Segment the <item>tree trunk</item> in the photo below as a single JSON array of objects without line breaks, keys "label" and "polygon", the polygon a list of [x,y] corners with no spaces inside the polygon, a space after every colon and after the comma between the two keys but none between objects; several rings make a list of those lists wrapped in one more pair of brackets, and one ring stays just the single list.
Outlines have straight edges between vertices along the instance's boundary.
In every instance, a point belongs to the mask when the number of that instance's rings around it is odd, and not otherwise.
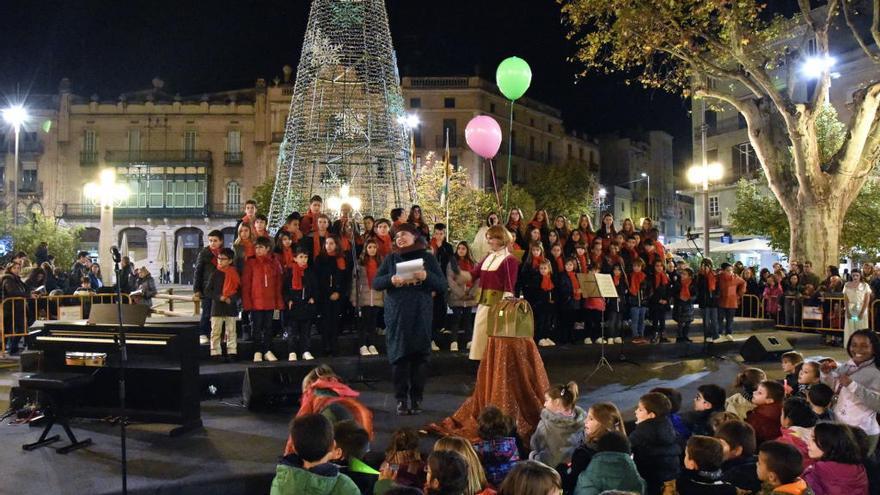
[{"label": "tree trunk", "polygon": [[843,224],[844,209],[840,201],[835,200],[820,202],[814,202],[801,198],[795,211],[787,214],[790,226],[790,252],[789,259],[800,262],[811,261],[817,272],[822,273],[826,267],[831,265],[838,266],[840,253],[839,246],[839,240]]}]

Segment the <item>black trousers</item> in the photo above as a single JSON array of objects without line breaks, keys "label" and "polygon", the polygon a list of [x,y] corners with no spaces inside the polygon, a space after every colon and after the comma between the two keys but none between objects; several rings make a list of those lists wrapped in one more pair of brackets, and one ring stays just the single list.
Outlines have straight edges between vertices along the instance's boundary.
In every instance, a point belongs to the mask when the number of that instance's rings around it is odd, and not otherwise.
[{"label": "black trousers", "polygon": [[363,346],[367,346],[374,345],[377,324],[377,320],[381,307],[371,306],[363,306],[360,308],[361,314],[357,322],[360,345]]},{"label": "black trousers", "polygon": [[602,329],[603,311],[592,309],[585,310],[586,315],[585,322],[585,326],[587,337],[594,341],[602,336]]},{"label": "black trousers", "polygon": [[467,342],[471,341],[471,336],[473,329],[473,319],[472,307],[453,306],[450,322],[450,328],[453,333],[453,338],[457,341],[460,351],[466,350]]},{"label": "black trousers", "polygon": [[411,354],[405,356],[392,364],[392,377],[395,393],[395,398],[399,401],[404,401],[409,400],[413,402],[421,402],[427,377],[428,355],[424,354]]},{"label": "black trousers", "polygon": [[447,328],[446,322],[447,316],[447,308],[445,295],[440,294],[436,294],[433,299],[432,324],[432,338],[435,342],[439,340],[439,332],[442,330]]},{"label": "black trousers", "polygon": [[273,310],[256,310],[250,312],[251,316],[252,330],[255,352],[265,353],[271,350],[273,334]]},{"label": "black trousers", "polygon": [[311,335],[310,333],[312,321],[311,319],[295,319],[291,317],[285,319],[285,324],[288,334],[287,338],[288,346],[288,352],[296,352],[301,357],[302,353],[309,352],[309,346]]},{"label": "black trousers", "polygon": [[342,322],[342,299],[335,301],[327,300],[320,303],[318,309],[320,316],[320,327],[325,356],[335,356],[338,352],[338,338],[339,332]]},{"label": "black trousers", "polygon": [[212,299],[202,296],[201,300],[199,330],[200,335],[209,336],[211,332],[211,325],[210,321],[212,309]]}]

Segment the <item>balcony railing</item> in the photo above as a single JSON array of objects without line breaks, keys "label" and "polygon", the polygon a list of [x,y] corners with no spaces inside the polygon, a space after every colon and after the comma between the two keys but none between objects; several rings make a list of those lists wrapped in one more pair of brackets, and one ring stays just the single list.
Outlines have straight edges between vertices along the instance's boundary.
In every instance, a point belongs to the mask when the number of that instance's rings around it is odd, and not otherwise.
[{"label": "balcony railing", "polygon": [[[201,218],[205,217],[218,218],[240,218],[243,214],[241,204],[226,204],[221,203],[205,205],[200,207],[114,207],[113,212],[115,218],[135,219],[156,218],[181,218],[190,217]],[[87,202],[86,204],[63,204],[62,218],[71,219],[96,219],[100,217],[100,207]]]},{"label": "balcony railing", "polygon": [[[18,192],[19,195],[43,195],[43,185],[42,181],[23,181],[19,183]],[[9,186],[11,189],[13,184],[10,180]]]},{"label": "balcony railing", "polygon": [[226,165],[242,165],[242,152],[225,152],[224,157]]},{"label": "balcony railing", "polygon": [[209,163],[213,160],[211,151],[203,150],[108,150],[105,156],[105,160],[109,163]]},{"label": "balcony railing", "polygon": [[80,151],[80,166],[86,166],[97,165],[99,155],[97,151]]}]

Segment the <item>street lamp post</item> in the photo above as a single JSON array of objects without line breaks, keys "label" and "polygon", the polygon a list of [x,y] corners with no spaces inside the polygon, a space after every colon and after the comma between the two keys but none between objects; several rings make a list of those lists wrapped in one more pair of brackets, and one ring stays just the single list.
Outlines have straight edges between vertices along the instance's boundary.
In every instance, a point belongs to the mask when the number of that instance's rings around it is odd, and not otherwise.
[{"label": "street lamp post", "polygon": [[647,183],[647,197],[646,212],[646,216],[654,220],[652,204],[651,203],[650,180],[650,175],[643,171],[640,175],[642,178],[646,179]]},{"label": "street lamp post", "polygon": [[113,263],[110,254],[111,248],[114,244],[113,217],[114,207],[119,205],[128,198],[129,191],[126,185],[116,183],[116,172],[112,169],[104,169],[100,173],[98,182],[88,182],[84,187],[84,196],[94,204],[100,207],[100,225],[98,262],[101,268],[103,283],[108,286],[113,272]]},{"label": "street lamp post", "polygon": [[596,220],[595,225],[600,227],[602,217],[605,213],[603,211],[605,207],[605,200],[607,196],[607,192],[606,188],[600,186],[597,192],[597,197],[596,201],[597,203],[596,216]]},{"label": "street lamp post", "polygon": [[12,186],[11,190],[12,198],[12,206],[13,224],[17,224],[18,220],[18,179],[19,157],[20,133],[21,127],[29,118],[27,111],[22,105],[14,105],[2,111],[3,117],[6,122],[13,127],[15,139],[14,150],[14,160],[12,170]]},{"label": "street lamp post", "polygon": [[705,163],[691,167],[688,171],[688,180],[693,184],[698,185],[702,184],[703,196],[703,228],[704,232],[703,239],[703,257],[708,258],[710,252],[709,237],[709,181],[719,181],[723,175],[723,167],[718,163]]}]

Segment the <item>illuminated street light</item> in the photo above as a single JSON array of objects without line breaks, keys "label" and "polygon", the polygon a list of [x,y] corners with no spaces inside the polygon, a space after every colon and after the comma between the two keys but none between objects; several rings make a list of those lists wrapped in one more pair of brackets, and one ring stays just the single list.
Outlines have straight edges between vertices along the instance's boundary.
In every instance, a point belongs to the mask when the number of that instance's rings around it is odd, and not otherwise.
[{"label": "illuminated street light", "polygon": [[825,73],[830,71],[832,67],[836,64],[836,60],[833,56],[825,55],[823,56],[810,56],[805,59],[801,67],[801,72],[807,77],[816,79],[822,77]]},{"label": "illuminated street light", "polygon": [[[12,169],[12,179],[13,185],[12,190],[7,192],[12,194],[11,204],[12,204],[13,223],[17,225],[18,219],[18,180],[19,158],[20,132],[22,125],[29,120],[29,115],[25,107],[19,104],[3,109],[2,114],[4,121],[8,124],[13,127],[15,139],[14,150],[14,161]],[[10,204],[9,199],[6,204]]]},{"label": "illuminated street light", "polygon": [[415,114],[404,114],[399,116],[397,120],[398,124],[402,125],[406,127],[411,130],[419,126],[420,125],[420,121],[419,117]]},{"label": "illuminated street light", "polygon": [[105,285],[110,285],[111,277],[113,270],[112,258],[109,251],[114,244],[115,237],[113,227],[113,213],[114,207],[119,205],[126,201],[130,194],[129,189],[126,185],[117,183],[115,169],[105,169],[100,172],[97,182],[90,182],[84,185],[83,192],[84,197],[100,208],[100,225],[98,262],[101,268],[102,278]]}]

